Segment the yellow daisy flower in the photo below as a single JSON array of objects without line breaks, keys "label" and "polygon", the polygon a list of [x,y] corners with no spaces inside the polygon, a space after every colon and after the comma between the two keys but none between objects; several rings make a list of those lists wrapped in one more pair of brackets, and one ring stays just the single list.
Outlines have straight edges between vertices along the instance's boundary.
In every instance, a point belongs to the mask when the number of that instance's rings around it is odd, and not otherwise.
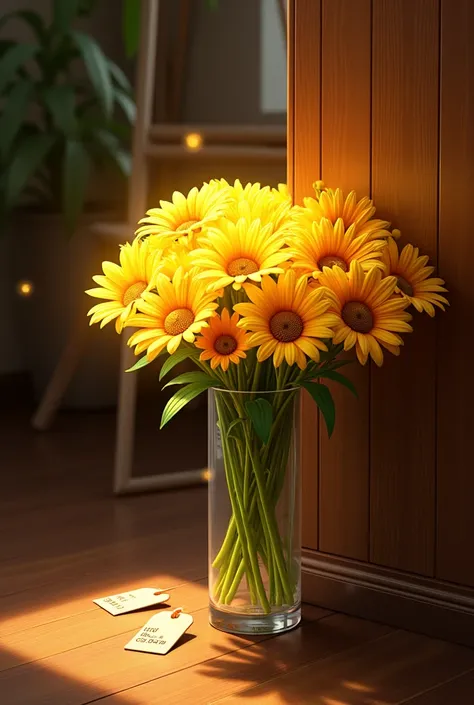
[{"label": "yellow daisy flower", "polygon": [[359,262],[355,260],[350,265],[349,272],[345,272],[339,267],[325,268],[318,281],[332,292],[332,304],[330,310],[336,314],[338,320],[333,341],[335,345],[344,342],[344,349],[348,350],[355,346],[358,359],[361,364],[366,364],[369,354],[378,366],[383,364],[383,355],[381,345],[397,356],[403,341],[399,333],[411,332],[412,328],[408,322],[412,317],[406,310],[408,302],[394,294],[397,281],[395,277],[383,277],[380,269],[374,268],[365,273]]},{"label": "yellow daisy flower", "polygon": [[147,291],[139,303],[138,312],[128,320],[127,325],[141,328],[132,334],[129,340],[129,346],[135,346],[136,356],[145,350],[148,360],[152,361],[166,346],[168,353],[173,355],[183,340],[193,344],[196,334],[209,325],[208,321],[215,313],[217,306],[214,296],[207,293],[203,284],[197,280],[193,270],[187,274],[178,268],[171,282],[164,274],[159,274],[156,279],[157,294]]},{"label": "yellow daisy flower", "polygon": [[318,281],[323,268],[337,266],[347,272],[353,259],[359,261],[364,271],[376,266],[383,267],[380,259],[382,251],[385,247],[385,240],[370,240],[368,235],[356,235],[354,223],[345,231],[343,219],[339,217],[334,225],[326,218],[322,218],[319,223],[313,222],[310,231],[297,229],[287,240],[293,255],[294,268]]},{"label": "yellow daisy flower", "polygon": [[136,309],[137,302],[141,299],[146,291],[152,287],[156,256],[146,241],[142,242],[135,240],[131,244],[127,243],[121,247],[119,258],[120,264],[104,261],[102,267],[104,275],[93,275],[93,280],[99,284],[99,288],[88,289],[85,293],[96,298],[107,300],[92,307],[87,314],[91,316],[90,325],[101,321],[100,328],[116,318],[116,332],[121,333],[126,320]]},{"label": "yellow daisy flower", "polygon": [[245,218],[240,218],[236,224],[226,218],[219,221],[218,228],[210,228],[200,239],[202,247],[195,250],[192,254],[194,264],[202,270],[197,278],[210,280],[210,287],[214,292],[230,284],[238,291],[247,279],[256,282],[260,282],[263,274],[277,274],[283,271],[280,265],[289,259],[292,253],[286,247],[282,233],[274,232],[271,222],[263,227],[258,219],[250,222]]},{"label": "yellow daisy flower", "polygon": [[[219,187],[217,183],[213,182],[209,184],[205,182],[199,190],[195,187],[191,189],[187,196],[175,191],[172,196],[172,202],[160,201],[160,208],[153,208],[147,211],[146,216],[138,222],[142,225],[136,231],[137,237],[142,238],[149,235],[160,236],[165,245],[169,242],[170,238],[175,239],[194,235],[210,224],[216,222],[218,218],[224,215],[230,196],[228,190]],[[158,239],[154,241],[158,245]]]},{"label": "yellow daisy flower", "polygon": [[445,305],[449,305],[448,300],[439,292],[446,292],[444,279],[429,276],[434,272],[434,267],[426,266],[429,260],[429,256],[419,256],[419,249],[408,243],[399,254],[397,245],[393,238],[389,238],[382,256],[386,274],[395,276],[397,280],[396,291],[420,312],[426,311],[432,318],[435,314],[435,305],[445,311]]},{"label": "yellow daisy flower", "polygon": [[247,334],[236,325],[239,319],[238,313],[234,313],[231,317],[227,308],[224,308],[220,317],[216,316],[209,321],[209,327],[204,329],[201,336],[195,340],[195,346],[203,350],[200,356],[200,361],[210,360],[211,369],[215,369],[219,364],[225,372],[228,368],[230,363],[238,364],[241,358],[247,357],[245,351],[249,349],[248,338]]},{"label": "yellow daisy flower", "polygon": [[232,199],[226,210],[226,218],[236,223],[241,218],[245,218],[250,222],[256,219],[260,219],[262,226],[272,223],[274,231],[289,227],[292,220],[292,201],[285,185],[280,184],[278,189],[272,189],[268,186],[261,187],[260,183],[248,183],[244,187],[238,179],[234,182],[233,186],[227,183],[224,178],[218,182],[222,188],[228,188]]},{"label": "yellow daisy flower", "polygon": [[338,323],[338,316],[327,312],[331,302],[326,296],[323,288],[311,289],[304,278],[297,279],[294,270],[289,270],[278,277],[277,283],[269,276],[263,277],[261,288],[255,285],[247,285],[245,289],[251,303],[242,303],[234,305],[234,310],[243,316],[237,325],[252,332],[249,339],[249,346],[259,346],[256,359],[261,362],[273,355],[273,362],[277,369],[285,358],[289,365],[297,364],[300,369],[306,369],[307,357],[315,361],[319,360],[319,350],[327,350],[326,345],[321,341],[332,337],[334,333],[332,327]]},{"label": "yellow daisy flower", "polygon": [[325,188],[323,182],[318,181],[314,185],[316,198],[309,197],[303,198],[304,208],[296,206],[296,219],[308,228],[311,222],[319,223],[323,217],[335,224],[338,219],[343,219],[345,230],[354,224],[355,235],[368,235],[370,240],[382,237],[388,237],[390,233],[387,229],[391,224],[387,221],[373,218],[376,210],[371,199],[365,197],[358,201],[355,192],[351,191],[345,199],[342,189],[333,190]]},{"label": "yellow daisy flower", "polygon": [[156,274],[161,273],[165,275],[171,280],[178,268],[181,268],[184,274],[190,271],[194,268],[192,257],[189,250],[183,247],[177,246],[163,253],[163,255],[156,264]]}]

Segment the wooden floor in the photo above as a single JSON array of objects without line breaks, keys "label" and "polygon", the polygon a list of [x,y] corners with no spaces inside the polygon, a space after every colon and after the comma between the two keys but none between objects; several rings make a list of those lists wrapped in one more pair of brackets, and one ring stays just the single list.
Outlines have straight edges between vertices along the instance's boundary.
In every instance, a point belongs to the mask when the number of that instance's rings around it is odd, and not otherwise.
[{"label": "wooden floor", "polygon": [[[206,556],[206,488],[118,499],[110,497],[112,448],[101,423],[79,415],[64,417],[52,434],[36,435],[27,427],[27,417],[20,414],[0,421],[2,495],[0,502],[0,705],[83,705],[100,701],[101,705],[197,705],[201,704],[312,705],[474,705],[474,650],[307,606],[302,627],[277,638],[239,638],[215,631],[207,624]],[[154,611],[113,617],[92,604],[92,598],[140,586],[169,588],[172,606],[182,606],[194,615],[194,625],[176,648],[164,657],[125,651],[123,646]]]}]

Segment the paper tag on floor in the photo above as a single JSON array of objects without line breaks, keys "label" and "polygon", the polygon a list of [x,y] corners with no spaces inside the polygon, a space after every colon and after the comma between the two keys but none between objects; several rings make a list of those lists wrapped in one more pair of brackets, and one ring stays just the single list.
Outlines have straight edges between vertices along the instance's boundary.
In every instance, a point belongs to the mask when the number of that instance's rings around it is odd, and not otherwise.
[{"label": "paper tag on floor", "polygon": [[183,612],[179,610],[168,611],[162,612],[152,617],[124,648],[130,650],[150,653],[162,655],[166,654],[170,650],[193,623],[193,616]]},{"label": "paper tag on floor", "polygon": [[93,602],[114,616],[161,604],[169,600],[169,594],[163,592],[157,588],[140,588],[135,590],[93,600]]}]

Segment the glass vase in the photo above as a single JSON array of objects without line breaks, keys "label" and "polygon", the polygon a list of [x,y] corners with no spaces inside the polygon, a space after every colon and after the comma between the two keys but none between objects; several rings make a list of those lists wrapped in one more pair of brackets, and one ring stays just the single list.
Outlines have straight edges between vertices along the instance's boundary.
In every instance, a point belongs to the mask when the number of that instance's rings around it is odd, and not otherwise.
[{"label": "glass vase", "polygon": [[296,626],[301,620],[301,489],[298,446],[299,436],[299,389],[270,392],[247,392],[211,389],[209,393],[209,566],[210,624],[218,629],[235,634],[271,634],[286,631]]}]

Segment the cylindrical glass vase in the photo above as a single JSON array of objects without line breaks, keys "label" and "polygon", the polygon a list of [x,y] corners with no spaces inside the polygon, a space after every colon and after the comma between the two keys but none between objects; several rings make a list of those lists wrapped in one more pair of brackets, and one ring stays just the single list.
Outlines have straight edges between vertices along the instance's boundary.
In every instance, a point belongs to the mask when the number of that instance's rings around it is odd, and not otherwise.
[{"label": "cylindrical glass vase", "polygon": [[235,634],[270,634],[286,631],[296,626],[301,620],[301,490],[298,447],[299,433],[299,389],[270,392],[245,392],[211,389],[209,393],[209,566],[210,624],[218,629]]}]

